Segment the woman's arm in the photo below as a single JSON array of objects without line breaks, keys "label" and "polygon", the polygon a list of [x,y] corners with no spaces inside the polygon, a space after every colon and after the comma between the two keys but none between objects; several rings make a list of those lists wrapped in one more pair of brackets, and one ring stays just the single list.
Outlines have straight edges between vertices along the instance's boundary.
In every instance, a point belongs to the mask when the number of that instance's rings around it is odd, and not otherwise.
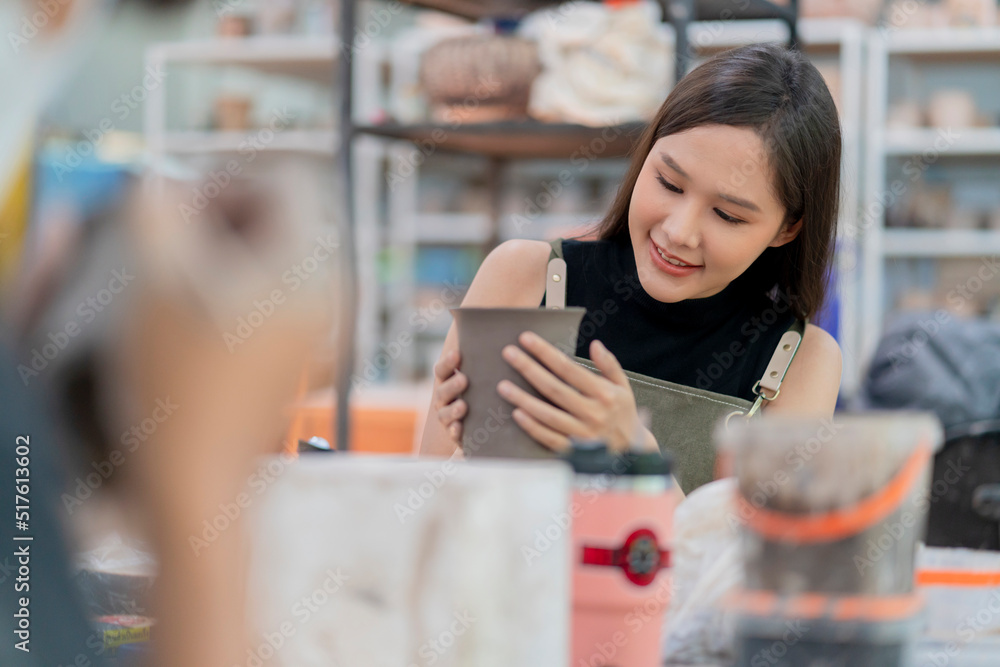
[{"label": "woman's arm", "polygon": [[766,413],[800,414],[811,416],[833,416],[839,390],[842,370],[842,356],[838,343],[829,333],[817,326],[808,324],[801,344],[781,386],[779,396],[764,406]]},{"label": "woman's arm", "polygon": [[[546,242],[527,240],[511,240],[501,244],[488,255],[479,269],[462,303],[462,307],[538,307],[545,292],[545,277],[551,246]],[[435,368],[434,386],[430,408],[421,441],[420,454],[450,456],[460,445],[460,438],[449,434],[444,422],[453,423],[463,417],[466,407],[463,401],[454,399],[466,388],[464,376],[455,372],[455,357],[449,355],[458,352],[457,332],[453,323],[449,329],[439,361]]]}]

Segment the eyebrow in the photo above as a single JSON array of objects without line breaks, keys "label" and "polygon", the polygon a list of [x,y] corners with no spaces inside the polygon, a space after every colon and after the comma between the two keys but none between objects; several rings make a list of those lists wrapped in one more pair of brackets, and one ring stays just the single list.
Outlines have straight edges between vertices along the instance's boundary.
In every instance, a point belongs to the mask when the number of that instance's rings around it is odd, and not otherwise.
[{"label": "eyebrow", "polygon": [[[719,198],[746,209],[759,213],[761,210],[757,205],[750,201],[739,197],[722,193],[718,193]],[[662,152],[660,154],[661,159],[667,166],[675,171],[683,177],[690,180],[690,176],[666,153]]]}]

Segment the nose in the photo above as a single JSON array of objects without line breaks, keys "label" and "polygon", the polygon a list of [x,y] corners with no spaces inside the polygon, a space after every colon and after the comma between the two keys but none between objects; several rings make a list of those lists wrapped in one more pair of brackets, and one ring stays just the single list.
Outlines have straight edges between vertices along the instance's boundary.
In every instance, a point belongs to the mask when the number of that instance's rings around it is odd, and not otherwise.
[{"label": "nose", "polygon": [[660,225],[673,247],[694,249],[700,245],[700,227],[697,207],[692,202],[675,207]]}]

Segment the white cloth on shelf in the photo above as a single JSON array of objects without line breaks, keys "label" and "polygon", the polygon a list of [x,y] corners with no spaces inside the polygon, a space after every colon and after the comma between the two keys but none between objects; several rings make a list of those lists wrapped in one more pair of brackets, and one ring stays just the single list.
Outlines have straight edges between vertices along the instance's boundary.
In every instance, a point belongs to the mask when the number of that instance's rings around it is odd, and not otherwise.
[{"label": "white cloth on shelf", "polygon": [[617,9],[598,4],[571,2],[552,9],[536,12],[525,19],[520,29],[520,35],[538,42],[543,71],[533,83],[529,112],[536,119],[551,122],[571,122],[594,126],[602,126],[652,118],[671,87],[673,51],[669,30],[661,23],[659,6],[652,2],[643,2]]}]

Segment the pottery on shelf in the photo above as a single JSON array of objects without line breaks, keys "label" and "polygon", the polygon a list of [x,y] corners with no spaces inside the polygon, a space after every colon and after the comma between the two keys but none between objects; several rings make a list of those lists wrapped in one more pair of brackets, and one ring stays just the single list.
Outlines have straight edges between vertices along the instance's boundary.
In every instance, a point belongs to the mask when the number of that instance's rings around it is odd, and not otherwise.
[{"label": "pottery on shelf", "polygon": [[507,379],[537,397],[542,398],[528,383],[500,354],[505,345],[517,345],[517,338],[522,332],[531,331],[573,356],[575,350],[580,322],[585,312],[584,308],[548,309],[516,308],[457,308],[451,310],[457,328],[461,358],[461,371],[468,377],[468,387],[463,397],[469,408],[463,424],[463,449],[467,456],[482,456],[528,458],[550,458],[555,454],[534,440],[513,421],[511,405],[497,393],[497,385],[502,379]]},{"label": "pottery on shelf", "polygon": [[456,123],[483,123],[526,118],[531,87],[541,68],[537,45],[533,42],[517,37],[500,35],[488,36],[476,35],[446,39],[427,50],[421,61],[420,80],[430,102],[432,121]]},{"label": "pottery on shelf", "polygon": [[928,119],[931,127],[946,128],[965,128],[977,125],[977,110],[976,103],[972,95],[967,91],[958,89],[937,91],[931,96],[928,106]]},{"label": "pottery on shelf", "polygon": [[250,116],[253,105],[251,98],[242,95],[232,94],[221,94],[214,100],[214,124],[216,129],[220,131],[244,131],[249,129],[251,125]]}]

